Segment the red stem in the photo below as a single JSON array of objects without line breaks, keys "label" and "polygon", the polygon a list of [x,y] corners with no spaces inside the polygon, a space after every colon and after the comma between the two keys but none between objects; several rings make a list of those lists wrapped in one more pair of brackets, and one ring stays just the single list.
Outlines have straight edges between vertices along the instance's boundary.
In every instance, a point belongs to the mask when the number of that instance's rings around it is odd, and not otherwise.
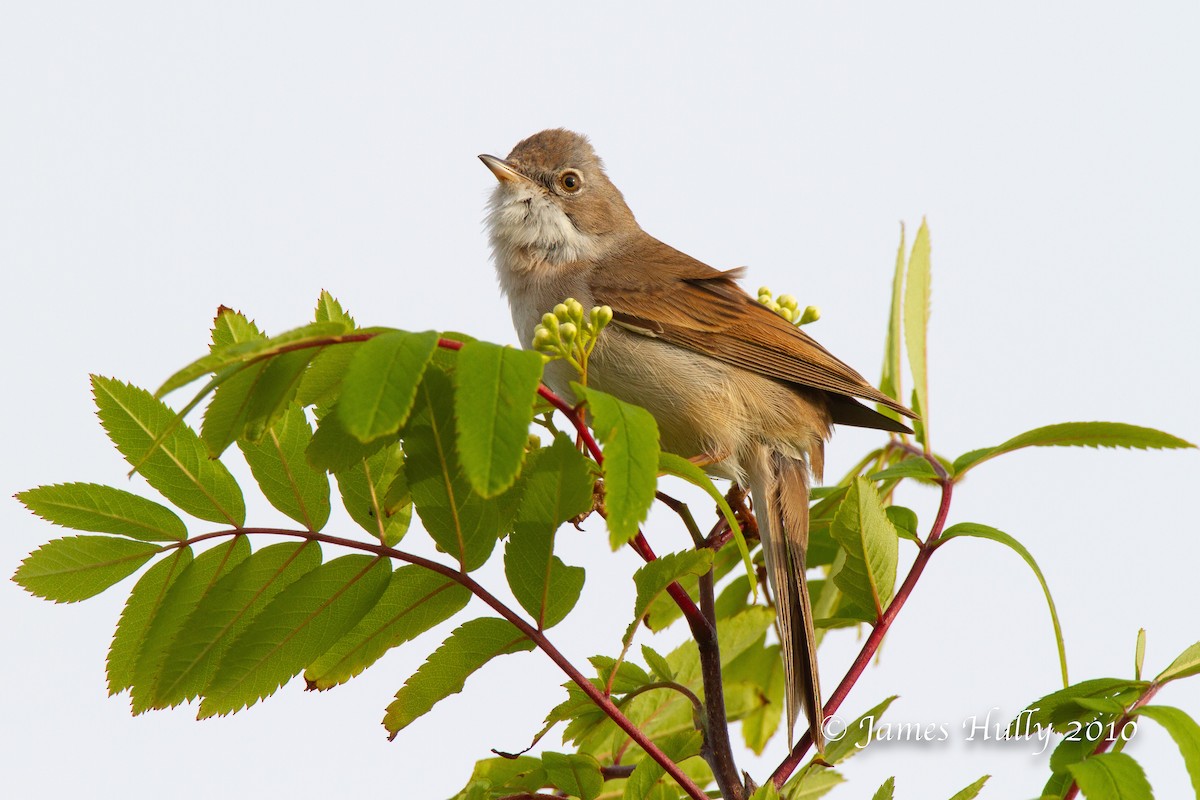
[{"label": "red stem", "polygon": [[[1149,702],[1162,686],[1153,682],[1142,695],[1130,706],[1112,729],[1118,736],[1123,729],[1132,717],[1134,711]],[[1116,737],[1110,737],[1101,741],[1088,757],[1106,752],[1116,741]],[[1078,784],[1073,780],[1068,790],[1063,796],[1063,800],[1075,800],[1080,790]]]},{"label": "red stem", "polygon": [[693,800],[708,800],[707,795],[664,753],[595,686],[536,628],[517,614],[468,575],[443,564],[377,543],[365,542],[318,532],[271,528],[239,528],[199,535],[184,542],[165,546],[164,550],[188,545],[204,540],[225,536],[244,534],[276,534],[341,546],[417,565],[442,575],[462,585],[516,627],[540,649],[599,707],[639,746],[665,770]]},{"label": "red stem", "polygon": [[[952,497],[953,483],[949,478],[944,477],[939,480],[941,488],[941,499],[938,511],[929,536],[922,544],[906,578],[888,606],[878,620],[849,670],[825,704],[824,713],[826,717],[831,716],[841,705],[874,656],[896,617],[912,592],[930,557],[945,526]],[[806,732],[797,743],[795,747],[770,776],[776,787],[780,787],[800,764],[812,744],[811,732]],[[935,462],[934,467],[944,476],[944,468]],[[924,456],[933,461],[932,456]]]}]

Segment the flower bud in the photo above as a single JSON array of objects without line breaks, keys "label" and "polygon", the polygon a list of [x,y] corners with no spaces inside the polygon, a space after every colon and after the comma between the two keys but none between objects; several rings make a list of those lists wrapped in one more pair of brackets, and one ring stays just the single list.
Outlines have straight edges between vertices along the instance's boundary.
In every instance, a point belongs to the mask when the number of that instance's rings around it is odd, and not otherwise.
[{"label": "flower bud", "polygon": [[562,343],[569,346],[575,340],[578,333],[578,329],[576,325],[570,322],[565,322],[560,326],[559,331],[560,338]]},{"label": "flower bud", "polygon": [[820,311],[818,307],[809,305],[805,308],[797,325],[804,325],[815,321],[820,318]]},{"label": "flower bud", "polygon": [[549,331],[553,333],[557,333],[559,325],[558,320],[553,313],[545,313],[542,318],[542,325]]},{"label": "flower bud", "polygon": [[778,301],[779,305],[790,310],[795,310],[798,305],[797,300],[793,295],[787,294],[779,296]]},{"label": "flower bud", "polygon": [[758,289],[757,293],[761,299],[761,297],[765,296],[769,298],[773,295],[769,287],[763,286]]},{"label": "flower bud", "polygon": [[610,306],[605,305],[595,307],[591,310],[590,317],[593,328],[597,333],[608,325],[613,320],[613,312]]},{"label": "flower bud", "polygon": [[532,343],[533,349],[538,351],[553,350],[555,343],[555,336],[543,326],[539,325],[535,330]]}]

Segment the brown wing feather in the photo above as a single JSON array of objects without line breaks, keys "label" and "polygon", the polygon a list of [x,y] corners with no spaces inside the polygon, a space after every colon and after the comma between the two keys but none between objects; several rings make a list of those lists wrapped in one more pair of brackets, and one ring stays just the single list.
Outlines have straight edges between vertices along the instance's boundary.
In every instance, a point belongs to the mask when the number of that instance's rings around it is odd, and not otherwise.
[{"label": "brown wing feather", "polygon": [[[741,270],[718,271],[644,234],[636,242],[598,265],[591,276],[595,302],[611,306],[615,321],[628,328],[761,374],[842,395],[878,402],[906,416],[916,418],[912,411],[878,391],[854,370],[832,355],[811,337],[753,299],[734,282]],[[865,421],[869,415],[849,414]],[[896,422],[895,430],[908,430]],[[876,413],[860,406],[865,412]]]}]

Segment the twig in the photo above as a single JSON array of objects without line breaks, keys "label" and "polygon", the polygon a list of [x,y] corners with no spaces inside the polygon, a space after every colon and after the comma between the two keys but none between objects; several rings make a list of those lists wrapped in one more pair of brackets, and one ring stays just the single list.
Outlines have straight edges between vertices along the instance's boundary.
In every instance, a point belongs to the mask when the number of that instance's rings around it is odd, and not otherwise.
[{"label": "twig", "polygon": [[[1133,716],[1133,712],[1148,703],[1161,688],[1160,684],[1152,683],[1147,689],[1126,711],[1119,720],[1111,729],[1118,737]],[[1115,736],[1110,736],[1101,741],[1088,757],[1106,752],[1117,740]],[[1075,800],[1080,790],[1078,785],[1073,779],[1067,791],[1063,796],[1063,800]]]},{"label": "twig", "polygon": [[[872,659],[888,631],[913,590],[932,554],[946,523],[953,492],[953,481],[947,476],[943,467],[931,456],[909,446],[898,444],[903,449],[911,449],[931,461],[940,476],[941,498],[938,511],[929,535],[921,545],[909,573],[867,638],[849,670],[825,704],[824,715],[828,718],[839,708]],[[811,731],[805,733],[772,774],[771,779],[777,787],[781,787],[803,759],[812,744]]]},{"label": "twig", "polygon": [[742,800],[744,793],[735,761],[729,736],[729,727],[723,690],[723,676],[716,624],[714,590],[714,574],[711,568],[699,578],[699,593],[701,609],[710,626],[711,634],[703,639],[697,637],[702,679],[705,692],[705,731],[704,754],[713,773],[722,797],[726,800]]}]

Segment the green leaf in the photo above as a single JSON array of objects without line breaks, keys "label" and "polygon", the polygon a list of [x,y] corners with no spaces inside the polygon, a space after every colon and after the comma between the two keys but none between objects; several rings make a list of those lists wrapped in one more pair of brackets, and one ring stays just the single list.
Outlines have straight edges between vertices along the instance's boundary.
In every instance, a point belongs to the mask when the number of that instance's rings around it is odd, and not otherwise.
[{"label": "green leaf", "polygon": [[[626,782],[624,791],[622,796],[623,800],[648,800],[653,797],[651,793],[658,782],[666,776],[664,768],[652,759],[648,757],[639,762]],[[670,760],[678,764],[686,759],[699,754],[703,739],[702,734],[697,730],[679,732],[665,737],[656,742],[659,747]]]},{"label": "green leaf", "polygon": [[27,556],[11,578],[32,594],[56,602],[75,602],[95,596],[134,572],[163,548],[154,544],[109,536],[71,536],[49,541]]},{"label": "green leaf", "polygon": [[[144,390],[113,379],[92,376],[92,386],[102,425],[117,448],[131,464],[136,465],[149,484],[185,512],[204,520],[239,527],[244,523],[245,507],[240,488],[223,464],[209,459],[207,452],[193,430],[176,420],[174,412]],[[161,445],[153,446],[162,435]]]},{"label": "green leaf", "polygon": [[397,432],[407,419],[412,409],[417,390],[437,344],[438,334],[432,331],[417,333],[395,331],[381,334],[359,346],[350,362],[343,380],[338,407],[339,417],[346,430],[363,444]]},{"label": "green leaf", "polygon": [[273,693],[331,647],[358,623],[374,606],[388,585],[392,571],[388,560],[364,555],[347,555],[326,563],[304,575],[277,595],[236,640],[223,658],[200,706],[199,718],[227,714],[251,705]]},{"label": "green leaf", "polygon": [[952,800],[974,800],[979,794],[983,787],[990,778],[990,775],[984,775],[976,781],[958,792],[949,799]]},{"label": "green leaf", "polygon": [[449,578],[416,565],[406,565],[394,571],[388,586],[378,602],[350,631],[310,665],[304,675],[310,689],[324,690],[345,682],[361,673],[391,649],[400,645],[448,619],[466,606],[471,594],[467,589]]},{"label": "green leaf", "polygon": [[711,549],[705,549],[666,554],[640,567],[634,574],[634,581],[637,589],[634,612],[635,624],[645,615],[652,601],[670,585],[686,575],[700,576],[711,569],[714,555]]},{"label": "green leaf", "polygon": [[108,694],[113,695],[132,687],[137,660],[142,650],[148,630],[171,586],[192,562],[193,556],[191,547],[183,547],[155,563],[136,583],[125,605],[110,646],[107,661]]},{"label": "green leaf", "polygon": [[210,352],[215,354],[232,345],[250,341],[259,341],[267,338],[259,329],[256,324],[241,313],[225,306],[220,306],[213,322],[213,327],[211,331],[211,341]]},{"label": "green leaf", "polygon": [[587,660],[596,668],[597,676],[601,686],[607,687],[611,685],[611,694],[620,695],[633,691],[653,681],[649,674],[637,664],[603,655],[594,655]]},{"label": "green leaf", "polygon": [[1156,683],[1163,684],[1170,681],[1194,675],[1200,674],[1200,641],[1186,648],[1156,679]]},{"label": "green leaf", "polygon": [[768,781],[765,785],[758,787],[750,797],[749,800],[780,800],[780,795],[778,790],[772,781]]},{"label": "green leaf", "polygon": [[1067,733],[1071,722],[1096,720],[1099,715],[1087,704],[1081,704],[1079,700],[1113,699],[1123,707],[1131,705],[1150,684],[1146,682],[1112,678],[1098,678],[1086,680],[1049,694],[1031,703],[1009,726],[1009,734],[1014,735],[1019,732],[1048,726],[1061,733]]},{"label": "green leaf", "polygon": [[1123,753],[1106,753],[1096,755],[1067,767],[1087,800],[1152,800],[1153,796],[1151,787],[1140,765],[1131,757]]},{"label": "green leaf", "polygon": [[442,550],[458,561],[464,570],[471,571],[485,563],[494,548],[503,523],[498,502],[486,500],[475,493],[462,471],[455,447],[456,431],[452,385],[448,376],[439,369],[433,368],[427,370],[418,392],[418,402],[405,431],[406,473],[416,510],[426,530]]},{"label": "green leaf", "polygon": [[744,567],[757,596],[757,583],[746,540],[735,515],[727,500],[704,471],[691,461],[671,453],[659,452],[659,473],[670,474],[683,479],[702,489],[716,502],[718,509],[723,515],[731,530],[739,552],[742,558]]},{"label": "green leaf", "polygon": [[209,457],[217,458],[235,441],[244,434],[247,425],[252,394],[260,383],[270,362],[263,360],[241,368],[233,366],[213,380],[218,383],[204,415],[200,436],[206,446]]},{"label": "green leaf", "polygon": [[[331,404],[335,399],[349,364],[357,349],[357,343],[348,343],[325,348],[315,357],[302,378],[296,394],[296,402],[302,406]],[[349,330],[357,329],[357,325],[352,316],[341,307],[340,303],[327,292],[323,290],[318,300],[315,315],[316,322],[339,322]]]},{"label": "green leaf", "polygon": [[845,778],[835,770],[818,767],[801,769],[784,787],[784,796],[789,800],[815,800],[828,794],[834,787],[845,782]]},{"label": "green leaf", "polygon": [[465,623],[454,631],[445,641],[405,683],[387,709],[383,723],[392,738],[401,730],[431,709],[435,704],[449,695],[461,692],[468,677],[497,656],[534,649],[533,642],[506,620],[495,618],[478,618]]},{"label": "green leaf", "polygon": [[335,474],[345,507],[353,520],[369,533],[388,546],[395,546],[402,538],[409,526],[412,514],[411,502],[405,497],[394,507],[388,504],[387,495],[394,482],[404,480],[404,454],[397,441],[349,468]]},{"label": "green leaf", "polygon": [[200,696],[211,681],[221,660],[232,644],[271,600],[288,586],[320,565],[322,552],[316,542],[286,542],[267,547],[249,556],[212,585],[196,606],[170,647],[157,674],[150,704],[156,708],[170,707]]},{"label": "green leaf", "polygon": [[187,534],[186,527],[177,515],[160,504],[123,490],[91,483],[68,483],[40,487],[19,493],[16,497],[26,508],[47,521],[72,529],[122,535],[146,541],[183,541]]},{"label": "green leaf", "polygon": [[1140,707],[1136,713],[1157,722],[1165,728],[1178,747],[1185,763],[1195,795],[1200,798],[1200,725],[1185,712],[1173,707],[1152,705]]},{"label": "green leaf", "polygon": [[928,412],[927,337],[930,309],[931,257],[930,235],[926,222],[923,218],[914,241],[908,263],[904,301],[903,323],[910,368],[914,384],[915,403],[920,410],[922,424],[918,432],[920,441],[928,450]]},{"label": "green leaf", "polygon": [[1146,636],[1146,632],[1144,628],[1140,628],[1137,635],[1135,647],[1135,678],[1139,680],[1142,678],[1142,674],[1144,663]]},{"label": "green leaf", "polygon": [[550,447],[540,449],[525,472],[523,495],[519,506],[513,531],[508,540],[504,557],[506,577],[516,599],[534,619],[539,629],[549,628],[561,621],[577,602],[584,582],[585,573],[581,567],[569,567],[553,554],[556,531],[562,523],[592,508],[594,481],[588,461],[577,452],[567,437],[559,435]]},{"label": "green leaf", "polygon": [[481,342],[471,342],[463,345],[458,357],[458,368],[455,372],[455,408],[458,425],[457,447],[465,473],[475,491],[483,497],[492,497],[505,491],[515,482],[524,459],[537,391],[542,376],[543,360],[539,353]]},{"label": "green leaf", "polygon": [[896,531],[886,514],[874,486],[865,478],[857,477],[852,484],[834,519],[830,533],[846,553],[846,560],[842,568],[833,576],[834,582],[845,595],[852,607],[861,613],[864,620],[871,621],[878,618],[891,600],[894,588],[898,557],[898,540]]},{"label": "green leaf", "polygon": [[1194,444],[1164,432],[1149,428],[1114,422],[1067,422],[1037,428],[1018,435],[997,446],[970,451],[957,458],[953,464],[953,471],[957,477],[982,462],[1002,454],[1033,446],[1073,446],[1150,449],[1166,449],[1195,448]]},{"label": "green leaf", "polygon": [[[520,756],[516,758],[491,758],[478,761],[466,788],[456,796],[455,800],[462,798],[466,800],[491,800],[498,795],[535,792],[546,785],[547,775],[540,759],[529,756]],[[478,795],[468,794],[473,786],[482,789],[482,793]]]},{"label": "green leaf", "polygon": [[279,511],[312,531],[320,531],[328,520],[330,512],[329,483],[325,472],[312,468],[304,455],[313,437],[312,430],[302,408],[293,405],[258,443],[242,439],[237,442],[255,479],[267,500]]},{"label": "green leaf", "polygon": [[391,437],[381,437],[368,444],[362,443],[344,429],[336,406],[319,418],[318,427],[305,453],[308,463],[316,469],[337,473],[350,469],[396,440]]},{"label": "green leaf", "polygon": [[302,349],[282,353],[269,359],[249,398],[246,411],[245,437],[252,441],[259,441],[263,436],[283,415],[294,400],[302,377],[311,362],[321,351],[322,347],[307,347]]},{"label": "green leaf", "polygon": [[918,533],[918,517],[910,508],[894,505],[885,508],[885,513],[897,531],[898,536],[920,545],[922,541]]},{"label": "green leaf", "polygon": [[896,478],[912,478],[931,481],[939,479],[937,474],[930,463],[924,457],[911,457],[887,468],[868,475],[868,480],[877,481]]},{"label": "green leaf", "polygon": [[[863,751],[869,743],[880,719],[897,697],[893,695],[885,699],[861,715],[848,725],[843,736],[835,741],[828,741],[823,758],[831,765],[840,763]],[[828,731],[832,734],[837,731]]]},{"label": "green leaf", "polygon": [[[683,615],[680,608],[668,594],[662,593],[651,603],[645,618],[647,627],[654,632],[663,630]],[[731,541],[721,548],[715,555],[713,564],[714,584],[719,582],[741,563],[736,546]],[[694,601],[699,602],[699,592],[698,577],[694,575],[684,575],[678,582]]]},{"label": "green leaf", "polygon": [[664,657],[647,645],[642,645],[642,654],[656,679],[666,681],[673,681],[675,678],[674,672]]},{"label": "green leaf", "polygon": [[1027,564],[1034,573],[1044,593],[1050,613],[1060,664],[1061,673],[1064,687],[1069,685],[1067,663],[1062,631],[1055,604],[1044,576],[1036,562],[1027,549],[1011,536],[992,527],[976,523],[965,522],[956,524],[945,530],[938,545],[962,536],[991,540],[1007,546],[1019,555]]},{"label": "green leaf", "polygon": [[604,457],[602,468],[605,484],[605,499],[611,546],[615,549],[635,537],[640,524],[646,517],[655,496],[659,455],[658,428],[653,416],[645,409],[629,404],[601,391],[572,384],[577,396],[585,397],[592,416],[592,426],[603,446]]},{"label": "green leaf", "polygon": [[894,776],[888,778],[880,787],[873,796],[872,800],[893,800],[894,794],[895,780]]},{"label": "green leaf", "polygon": [[744,742],[755,753],[761,755],[770,739],[778,729],[783,715],[785,698],[785,679],[779,645],[773,645],[768,647],[753,647],[741,655],[725,672],[727,681],[743,677],[754,686],[760,703],[740,720]]},{"label": "green leaf", "polygon": [[593,800],[600,794],[604,782],[599,763],[594,757],[586,754],[562,754],[551,752],[544,752],[541,757],[549,782],[560,791],[583,800]]},{"label": "green leaf", "polygon": [[221,543],[200,554],[183,569],[178,578],[171,583],[149,624],[137,655],[130,687],[132,710],[136,715],[154,707],[155,691],[169,649],[184,629],[193,612],[218,581],[249,557],[251,548],[246,535],[237,535],[227,542]]},{"label": "green leaf", "polygon": [[[905,248],[905,227],[901,222],[900,239],[894,272],[889,316],[880,384],[880,391],[898,401],[902,399],[901,382],[901,364],[902,334],[901,330],[904,277],[906,267]],[[878,411],[898,421],[900,416],[894,411],[877,403]]]}]

